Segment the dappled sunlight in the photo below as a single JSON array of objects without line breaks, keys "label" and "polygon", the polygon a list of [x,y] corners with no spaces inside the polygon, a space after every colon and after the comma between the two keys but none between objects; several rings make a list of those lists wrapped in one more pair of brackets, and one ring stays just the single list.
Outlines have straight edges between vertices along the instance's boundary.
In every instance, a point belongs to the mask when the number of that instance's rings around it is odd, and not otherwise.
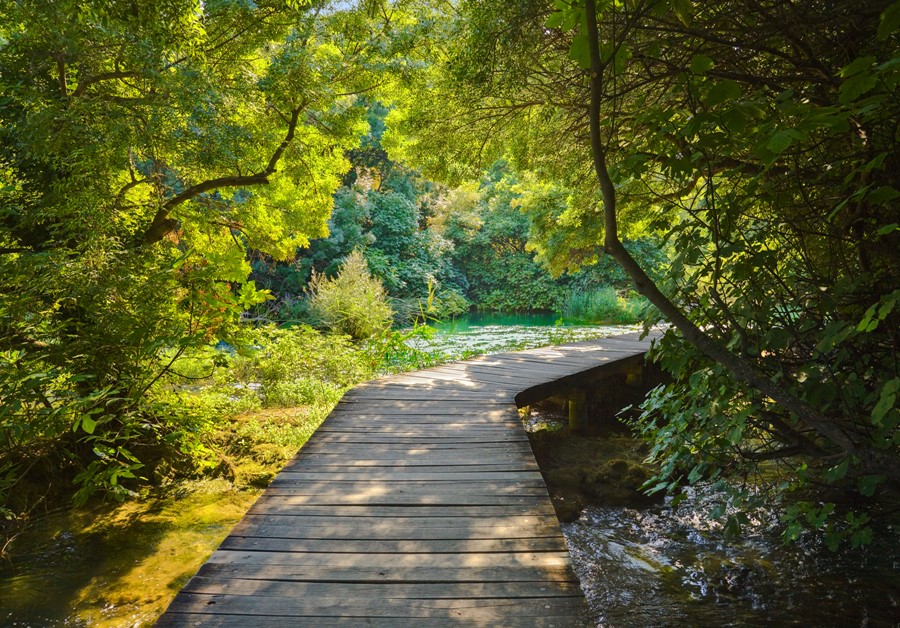
[{"label": "dappled sunlight", "polygon": [[[29,563],[13,577],[3,579],[0,590],[3,606],[0,623],[22,614],[42,623],[83,624],[97,626],[145,625],[155,619],[256,499],[258,495],[228,490],[228,483],[217,481],[202,484],[188,496],[151,502],[133,502],[84,514],[66,513],[51,515],[16,544],[17,554],[12,557],[14,570],[18,553],[29,553]],[[59,528],[50,543],[34,545],[30,537],[38,538],[49,526]],[[34,560],[36,553],[46,557],[41,561]]]}]

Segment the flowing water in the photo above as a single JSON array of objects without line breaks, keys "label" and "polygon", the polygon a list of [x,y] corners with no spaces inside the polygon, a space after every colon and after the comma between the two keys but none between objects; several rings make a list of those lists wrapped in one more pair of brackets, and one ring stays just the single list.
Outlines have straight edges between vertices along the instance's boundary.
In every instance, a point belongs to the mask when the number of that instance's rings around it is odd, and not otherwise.
[{"label": "flowing water", "polygon": [[702,516],[717,496],[698,491],[674,510],[668,503],[643,509],[588,507],[577,521],[562,526],[582,587],[599,626],[802,626],[891,627],[900,625],[900,572],[896,531],[888,531],[881,545],[858,550],[846,549],[834,554],[813,538],[787,546],[780,541],[775,514],[740,539],[726,543]]}]

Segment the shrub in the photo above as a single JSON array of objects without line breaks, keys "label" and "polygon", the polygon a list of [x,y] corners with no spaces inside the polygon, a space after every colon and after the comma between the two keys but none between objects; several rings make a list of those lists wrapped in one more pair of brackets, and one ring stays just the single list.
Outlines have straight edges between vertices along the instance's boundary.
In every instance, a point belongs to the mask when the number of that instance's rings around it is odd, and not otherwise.
[{"label": "shrub", "polygon": [[642,311],[646,304],[646,300],[641,297],[620,297],[612,286],[604,286],[597,289],[586,291],[573,291],[566,299],[563,309],[563,313],[566,318],[596,323],[619,324],[632,324],[640,321]]},{"label": "shrub", "polygon": [[259,330],[258,344],[260,348],[247,357],[237,356],[232,373],[237,383],[246,388],[256,388],[265,407],[282,407],[336,402],[346,389],[372,376],[367,357],[344,336],[322,335],[306,325],[287,329],[269,327]]},{"label": "shrub", "polygon": [[338,275],[333,279],[319,273],[314,273],[309,288],[310,300],[310,312],[317,323],[337,333],[347,335],[358,340],[369,338],[389,328],[393,318],[393,312],[389,304],[383,287],[380,281],[370,275],[367,263],[362,254],[357,250],[350,254],[341,266]]}]

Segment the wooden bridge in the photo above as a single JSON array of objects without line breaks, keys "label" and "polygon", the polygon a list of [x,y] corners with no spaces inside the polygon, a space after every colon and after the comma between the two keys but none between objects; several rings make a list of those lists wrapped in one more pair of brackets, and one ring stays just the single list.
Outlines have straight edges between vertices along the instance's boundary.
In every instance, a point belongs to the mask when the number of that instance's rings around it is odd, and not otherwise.
[{"label": "wooden bridge", "polygon": [[641,364],[650,342],[633,334],[554,347],[495,355],[370,382],[353,388],[169,606],[157,626],[445,626],[574,626],[587,624],[586,605],[544,483],[516,409],[549,396],[584,387],[599,378],[631,371]]}]

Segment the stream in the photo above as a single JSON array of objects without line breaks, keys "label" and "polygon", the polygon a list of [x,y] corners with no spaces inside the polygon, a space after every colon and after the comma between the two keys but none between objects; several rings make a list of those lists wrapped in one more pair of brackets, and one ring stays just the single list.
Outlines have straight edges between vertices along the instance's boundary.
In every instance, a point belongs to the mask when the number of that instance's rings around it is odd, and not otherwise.
[{"label": "stream", "polygon": [[589,506],[576,522],[561,525],[581,584],[599,626],[758,626],[767,625],[889,627],[900,625],[900,569],[896,541],[858,550],[844,549],[834,554],[812,537],[788,546],[780,541],[775,513],[742,538],[724,543],[702,514],[716,496],[697,491],[674,509],[667,503],[642,509]]}]

